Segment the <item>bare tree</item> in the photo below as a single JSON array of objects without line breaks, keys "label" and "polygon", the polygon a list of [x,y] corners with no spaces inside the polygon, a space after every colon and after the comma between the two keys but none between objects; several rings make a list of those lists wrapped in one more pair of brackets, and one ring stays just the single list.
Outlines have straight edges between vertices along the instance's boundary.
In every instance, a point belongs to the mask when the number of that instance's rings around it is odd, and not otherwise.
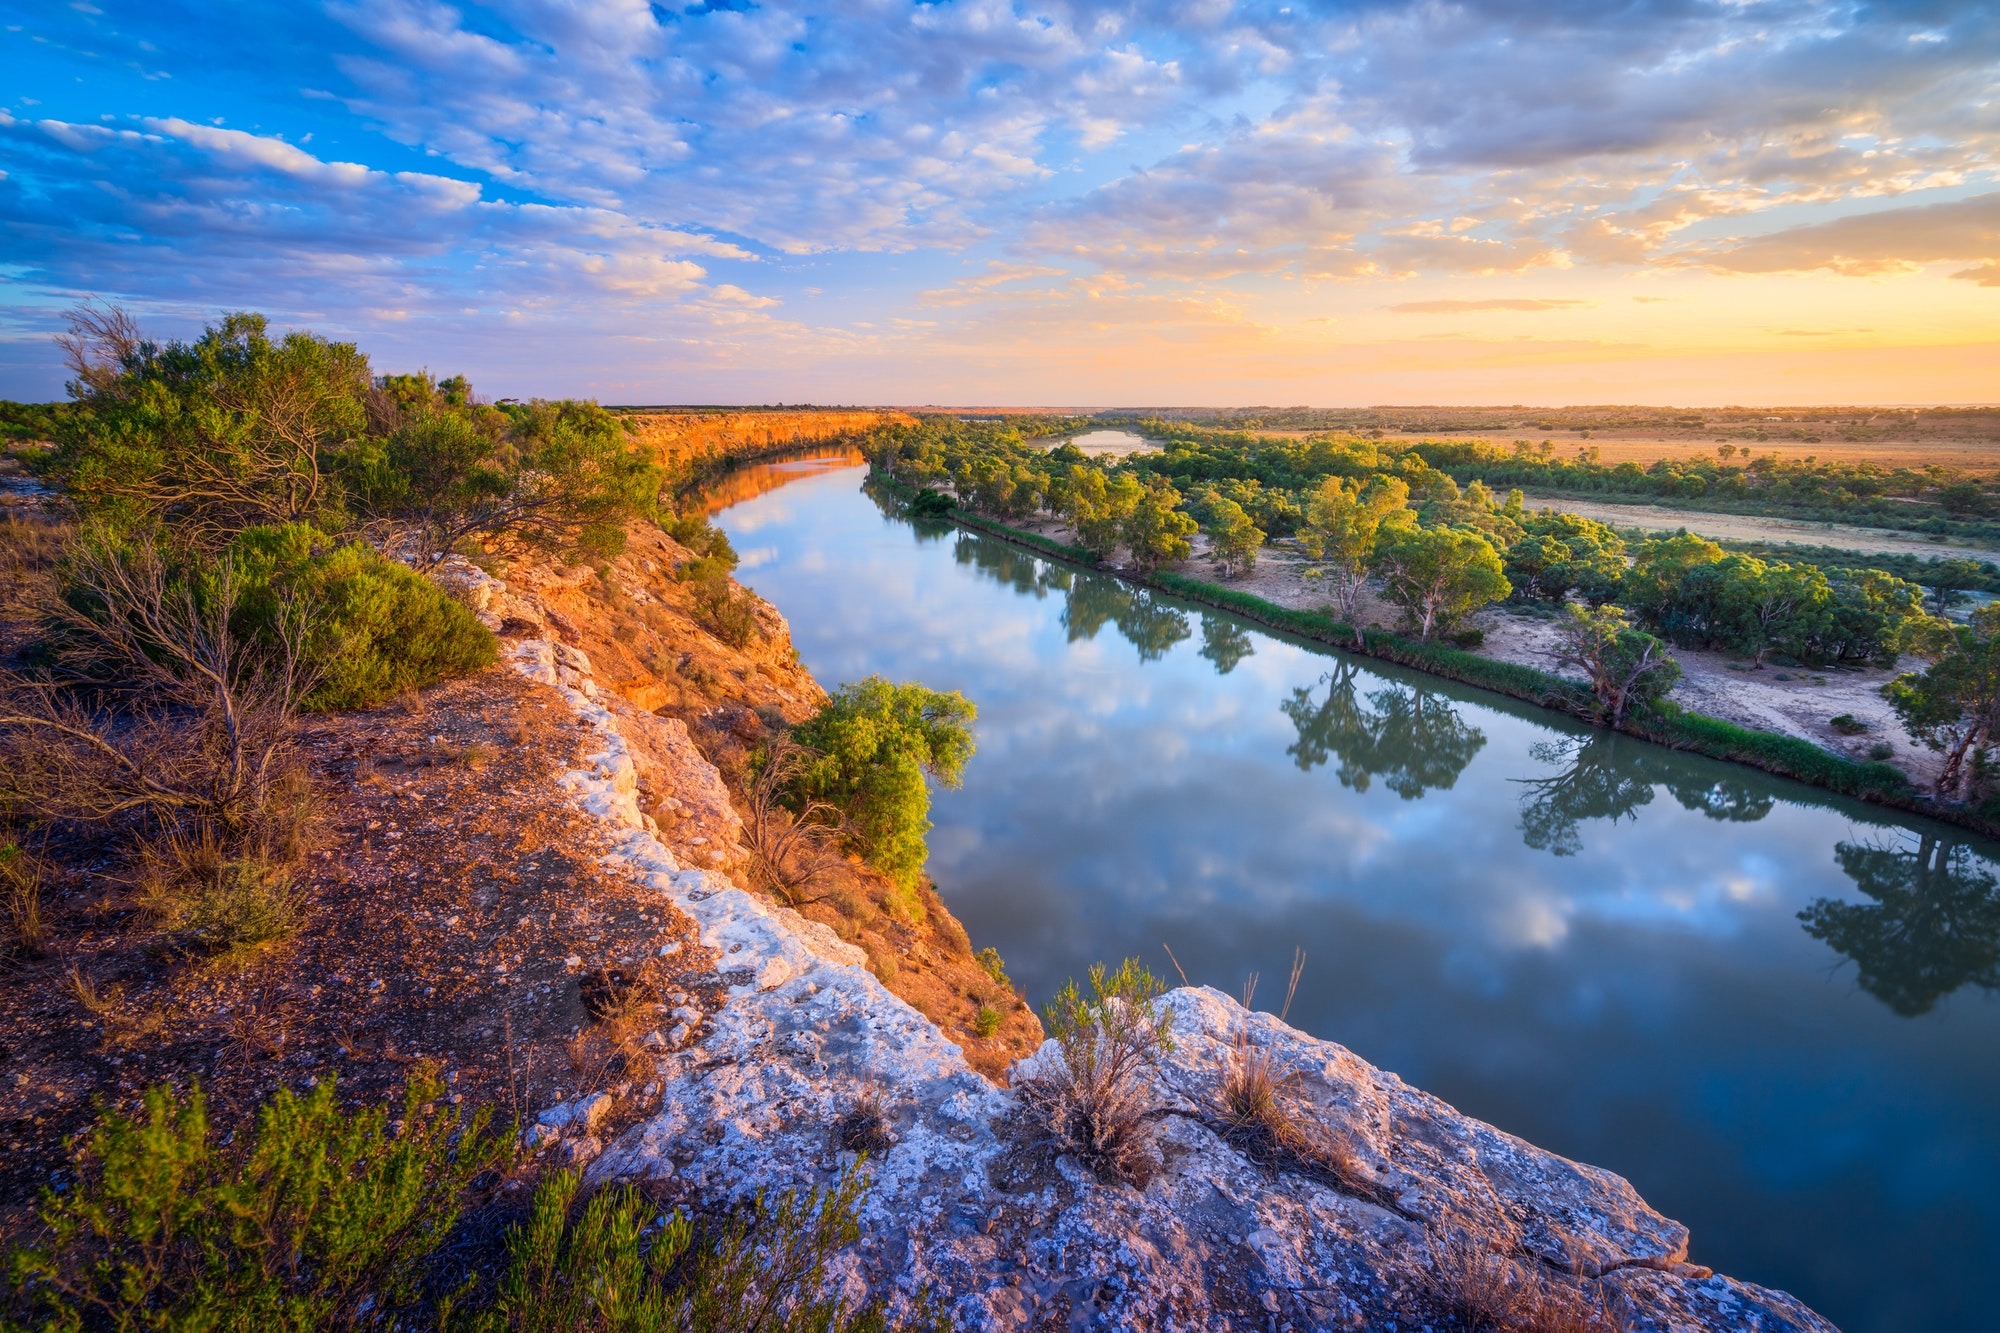
[{"label": "bare tree", "polygon": [[192,578],[174,574],[158,549],[148,542],[122,551],[108,542],[85,539],[74,544],[68,564],[71,597],[46,596],[43,608],[60,667],[54,678],[38,679],[13,670],[0,673],[0,799],[48,816],[99,822],[137,811],[209,823],[229,836],[242,836],[259,815],[290,753],[298,706],[317,681],[304,649],[312,625],[294,602],[279,610],[270,643],[250,644],[232,625],[239,591],[227,561],[214,562],[201,593]]},{"label": "bare tree", "polygon": [[153,346],[143,338],[135,318],[122,307],[103,303],[93,298],[65,313],[66,331],[54,337],[74,378],[70,390],[79,397],[112,393],[129,370],[149,358]]},{"label": "bare tree", "polygon": [[816,753],[782,736],[771,747],[761,767],[747,784],[744,835],[758,873],[772,891],[794,908],[825,898],[831,890],[808,891],[836,862],[835,840],[840,817],[837,806],[813,799],[796,811],[786,806],[783,799],[802,766]]}]

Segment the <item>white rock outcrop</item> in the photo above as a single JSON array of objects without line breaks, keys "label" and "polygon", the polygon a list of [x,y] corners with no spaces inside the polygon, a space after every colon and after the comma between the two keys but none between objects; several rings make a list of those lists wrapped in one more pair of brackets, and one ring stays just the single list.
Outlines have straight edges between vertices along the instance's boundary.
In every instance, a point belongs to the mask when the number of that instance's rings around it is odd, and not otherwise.
[{"label": "white rock outcrop", "polygon": [[[516,669],[557,689],[603,745],[589,767],[564,781],[618,840],[610,859],[693,917],[729,988],[695,1044],[660,1056],[658,1112],[609,1143],[588,1168],[590,1179],[665,1178],[709,1199],[829,1184],[851,1160],[835,1130],[862,1103],[878,1104],[891,1145],[870,1158],[860,1244],[842,1258],[842,1278],[853,1291],[942,1298],[963,1328],[1314,1329],[1456,1327],[1432,1239],[1471,1224],[1500,1240],[1526,1272],[1588,1279],[1631,1330],[1757,1330],[1831,1333],[1832,1326],[1792,1298],[1689,1265],[1687,1229],[1651,1210],[1622,1177],[1553,1155],[1457,1111],[1333,1043],[1312,1038],[1205,987],[1169,993],[1174,1048],[1150,1075],[1159,1105],[1157,1170],[1144,1188],[1101,1184],[1069,1158],[1048,1159],[1024,1146],[1019,1099],[970,1070],[959,1048],[866,970],[862,953],[820,925],[743,891],[719,874],[679,866],[636,807],[631,756],[580,652],[540,640],[515,649]],[[1345,1180],[1260,1166],[1219,1135],[1215,1118],[1224,1073],[1244,1049],[1257,1052],[1353,1164]],[[1047,1045],[1016,1078],[1057,1057]]]}]

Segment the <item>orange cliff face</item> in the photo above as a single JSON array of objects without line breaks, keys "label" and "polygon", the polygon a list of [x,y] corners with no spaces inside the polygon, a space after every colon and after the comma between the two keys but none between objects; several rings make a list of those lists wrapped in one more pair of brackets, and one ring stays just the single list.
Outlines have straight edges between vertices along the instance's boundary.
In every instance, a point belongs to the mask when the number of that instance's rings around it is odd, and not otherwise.
[{"label": "orange cliff face", "polygon": [[655,461],[669,468],[801,449],[858,435],[884,425],[915,424],[915,418],[905,413],[882,411],[779,411],[702,413],[631,413],[624,418],[636,442],[651,453]]}]

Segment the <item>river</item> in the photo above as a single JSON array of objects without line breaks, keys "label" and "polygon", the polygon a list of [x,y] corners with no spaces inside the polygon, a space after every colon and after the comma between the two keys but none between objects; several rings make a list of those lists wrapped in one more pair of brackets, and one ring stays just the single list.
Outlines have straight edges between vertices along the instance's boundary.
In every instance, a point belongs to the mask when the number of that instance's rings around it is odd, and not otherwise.
[{"label": "river", "polygon": [[1850,1332],[1989,1327],[2000,1291],[2000,846],[1759,774],[1586,729],[1524,705],[1298,642],[1038,558],[1004,541],[887,517],[862,490],[863,469],[822,459],[774,466],[717,518],[744,558],[738,575],[784,612],[806,665],[829,686],[875,673],[963,692],[979,705],[978,748],[961,789],[937,794],[930,871],[977,946],[994,946],[1034,1001],[1095,961],[1133,955],[1172,978],[1168,945],[1190,979],[1237,993],[1256,972],[1258,1007],[1278,1008],[1296,947],[1305,967],[1288,1020],[1537,1145],[1626,1175],[1653,1206],[1690,1226],[1694,1261],[1793,1292]]}]

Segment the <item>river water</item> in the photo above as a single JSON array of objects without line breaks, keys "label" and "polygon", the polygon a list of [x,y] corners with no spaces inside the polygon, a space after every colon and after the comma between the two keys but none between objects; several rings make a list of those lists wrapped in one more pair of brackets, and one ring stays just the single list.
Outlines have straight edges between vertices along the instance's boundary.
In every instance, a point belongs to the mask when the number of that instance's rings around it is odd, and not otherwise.
[{"label": "river water", "polygon": [[1311,646],[1044,560],[995,539],[888,518],[862,490],[863,469],[824,459],[770,466],[718,518],[744,559],[738,575],[784,612],[806,665],[829,686],[875,673],[963,692],[979,705],[978,748],[961,789],[937,794],[930,871],[977,946],[996,946],[1035,1002],[1095,961],[1134,955],[1170,977],[1169,946],[1190,979],[1235,992],[1256,972],[1258,1007],[1278,1008],[1296,947],[1306,959],[1289,1020],[1544,1148],[1624,1174],[1656,1208],[1690,1226],[1694,1261],[1795,1293],[1849,1331],[1989,1328],[2000,1294],[2000,897],[2000,846],[1755,773],[1589,730],[1520,704]]}]

